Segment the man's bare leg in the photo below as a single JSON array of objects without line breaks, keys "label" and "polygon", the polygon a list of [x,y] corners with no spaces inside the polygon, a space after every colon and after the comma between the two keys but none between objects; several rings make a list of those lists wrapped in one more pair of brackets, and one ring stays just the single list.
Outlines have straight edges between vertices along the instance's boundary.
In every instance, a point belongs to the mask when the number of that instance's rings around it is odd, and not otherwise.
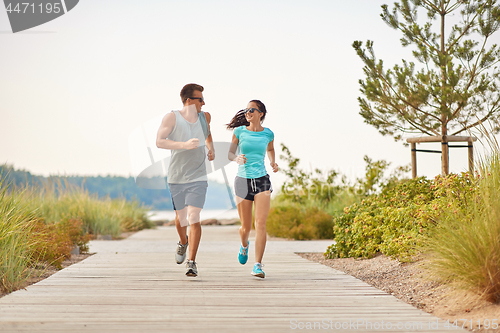
[{"label": "man's bare leg", "polygon": [[201,208],[194,207],[192,206],[188,206],[188,211],[187,215],[190,226],[189,231],[189,240],[190,244],[189,249],[189,254],[186,266],[187,270],[185,275],[192,277],[197,277],[198,273],[195,261],[198,248],[201,237],[201,229],[200,216]]},{"label": "man's bare leg", "polygon": [[190,225],[189,234],[189,238],[190,242],[188,259],[194,261],[195,261],[196,256],[201,238],[202,230],[201,231],[200,216],[201,208],[196,207],[192,206],[187,206],[187,217]]},{"label": "man's bare leg", "polygon": [[183,226],[181,226],[179,216],[177,211],[176,211],[175,224],[180,240],[181,244],[186,244],[188,240],[187,237],[187,225]]},{"label": "man's bare leg", "polygon": [[177,245],[177,249],[175,255],[175,259],[178,265],[185,261],[187,246],[188,248],[187,228],[188,224],[187,215],[187,206],[181,210],[176,211],[176,217],[175,222],[177,231],[179,235],[180,241]]}]

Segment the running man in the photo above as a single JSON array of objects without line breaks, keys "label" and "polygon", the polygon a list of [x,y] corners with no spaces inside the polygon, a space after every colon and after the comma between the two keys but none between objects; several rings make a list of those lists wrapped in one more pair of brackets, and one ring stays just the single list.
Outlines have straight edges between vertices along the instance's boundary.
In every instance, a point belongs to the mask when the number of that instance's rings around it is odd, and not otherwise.
[{"label": "running man", "polygon": [[[158,148],[168,149],[172,151],[167,177],[176,216],[176,226],[180,240],[177,246],[175,257],[177,264],[182,264],[186,257],[186,252],[189,242],[189,254],[186,266],[186,276],[196,277],[198,273],[195,260],[201,236],[200,213],[204,205],[208,185],[206,173],[205,158],[205,144],[208,149],[208,160],[212,161],[215,157],[215,153],[209,124],[212,116],[208,113],[200,110],[204,104],[203,92],[204,88],[197,84],[187,84],[182,89],[180,95],[184,107],[179,111],[172,111],[165,115],[157,133],[156,144]],[[190,226],[188,238],[187,229],[188,223]]]}]

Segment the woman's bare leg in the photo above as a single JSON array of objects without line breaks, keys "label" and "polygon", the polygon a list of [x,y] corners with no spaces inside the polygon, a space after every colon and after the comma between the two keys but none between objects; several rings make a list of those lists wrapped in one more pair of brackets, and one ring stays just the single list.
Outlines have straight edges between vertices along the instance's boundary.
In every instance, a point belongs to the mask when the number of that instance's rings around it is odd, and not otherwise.
[{"label": "woman's bare leg", "polygon": [[241,240],[241,244],[245,247],[248,246],[248,240],[252,225],[252,211],[253,201],[244,199],[238,198],[241,201],[237,203],[237,208],[241,223],[241,227],[239,229],[240,236]]},{"label": "woman's bare leg", "polygon": [[258,194],[254,196],[255,208],[255,226],[256,230],[255,251],[255,261],[261,263],[266,245],[267,238],[266,223],[270,208],[271,191],[266,191]]}]

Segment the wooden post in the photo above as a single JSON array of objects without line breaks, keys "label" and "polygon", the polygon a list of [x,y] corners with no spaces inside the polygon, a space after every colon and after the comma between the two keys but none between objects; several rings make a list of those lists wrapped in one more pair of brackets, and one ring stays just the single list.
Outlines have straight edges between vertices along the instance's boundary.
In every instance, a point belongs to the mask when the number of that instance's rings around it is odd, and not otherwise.
[{"label": "wooden post", "polygon": [[473,175],[474,170],[474,166],[473,147],[473,141],[474,140],[470,139],[466,142],[468,142],[468,156],[469,168],[469,172]]},{"label": "wooden post", "polygon": [[449,174],[449,154],[448,141],[446,136],[442,136],[442,142],[441,140],[442,148],[442,175],[445,176]]},{"label": "wooden post", "polygon": [[436,151],[420,150],[423,152],[441,152],[442,156],[442,175],[449,175],[449,150],[450,146],[448,144],[451,142],[467,142],[468,149],[469,169],[472,173],[474,168],[473,149],[473,142],[477,140],[475,137],[457,136],[448,136],[444,135],[442,136],[428,136],[412,138],[408,138],[406,141],[411,144],[412,154],[411,153],[412,171],[412,177],[415,178],[417,177],[416,149],[416,143],[430,142],[434,142],[436,143],[441,142],[442,146],[440,151]]},{"label": "wooden post", "polygon": [[416,144],[417,143],[413,142],[411,144],[411,156],[412,174],[412,178],[416,178],[417,176],[417,170],[416,151]]}]

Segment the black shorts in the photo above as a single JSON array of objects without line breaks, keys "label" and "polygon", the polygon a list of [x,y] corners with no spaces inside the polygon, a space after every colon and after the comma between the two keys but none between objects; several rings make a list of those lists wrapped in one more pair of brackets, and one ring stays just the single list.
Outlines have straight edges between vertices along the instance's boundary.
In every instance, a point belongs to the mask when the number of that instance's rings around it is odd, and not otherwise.
[{"label": "black shorts", "polygon": [[264,176],[257,178],[252,179],[244,178],[237,176],[234,183],[235,191],[236,196],[248,200],[254,201],[254,196],[259,193],[267,191],[273,192],[269,174]]}]

